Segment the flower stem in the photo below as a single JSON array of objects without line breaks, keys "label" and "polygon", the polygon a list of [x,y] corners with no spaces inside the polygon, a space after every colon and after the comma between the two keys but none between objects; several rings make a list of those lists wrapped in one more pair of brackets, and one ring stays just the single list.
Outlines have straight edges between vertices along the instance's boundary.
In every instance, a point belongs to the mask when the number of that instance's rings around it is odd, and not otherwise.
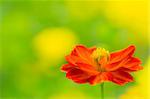
[{"label": "flower stem", "polygon": [[101,83],[101,99],[104,99],[104,83]]}]

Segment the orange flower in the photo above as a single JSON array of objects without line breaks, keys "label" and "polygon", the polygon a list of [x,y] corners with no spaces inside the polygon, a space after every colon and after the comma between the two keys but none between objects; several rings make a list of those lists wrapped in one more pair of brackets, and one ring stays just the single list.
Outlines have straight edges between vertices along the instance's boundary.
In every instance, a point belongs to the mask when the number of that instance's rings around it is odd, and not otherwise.
[{"label": "orange flower", "polygon": [[110,53],[103,48],[88,48],[82,45],[77,45],[73,50],[70,55],[66,56],[66,59],[68,63],[63,65],[61,69],[62,70],[65,72],[66,72],[66,77],[69,79],[73,80],[74,82],[82,84],[83,83],[89,83],[92,85],[93,85],[107,81],[110,81],[120,85],[123,85],[129,82],[131,82],[133,81],[133,77],[128,73],[143,69],[142,68],[141,65],[140,67],[141,61],[137,58],[133,57],[133,54],[135,50],[135,46],[130,46],[127,48],[117,52]]}]

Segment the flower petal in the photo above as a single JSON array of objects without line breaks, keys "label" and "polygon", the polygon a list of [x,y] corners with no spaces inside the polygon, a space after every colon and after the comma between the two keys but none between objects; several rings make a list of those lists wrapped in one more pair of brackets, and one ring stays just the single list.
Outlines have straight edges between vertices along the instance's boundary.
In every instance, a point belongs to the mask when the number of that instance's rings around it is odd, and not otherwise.
[{"label": "flower petal", "polygon": [[95,47],[88,48],[82,45],[79,45],[75,47],[72,52],[71,55],[80,56],[86,57],[86,55],[89,55],[97,48]]},{"label": "flower petal", "polygon": [[113,63],[111,64],[107,64],[105,67],[107,71],[114,71],[118,69],[119,70],[127,71],[128,72],[132,72],[143,69],[143,68],[144,67],[140,66],[141,62],[138,58],[130,57],[126,59],[125,59],[120,62]]},{"label": "flower petal", "polygon": [[120,51],[111,53],[110,56],[110,63],[113,63],[123,60],[129,56],[132,56],[135,50],[135,46],[132,45],[127,48]]},{"label": "flower petal", "polygon": [[123,67],[128,69],[132,71],[135,71],[140,70],[144,67],[140,66],[141,62],[138,58],[132,57],[129,59],[128,60],[128,61]]},{"label": "flower petal", "polygon": [[70,64],[64,64],[61,68],[62,71],[65,72],[66,72],[74,68],[75,67]]},{"label": "flower petal", "polygon": [[72,69],[71,70],[67,72],[66,76],[68,79],[72,79],[74,82],[78,83],[82,84],[80,83],[84,83],[88,82],[88,80],[90,76],[90,75],[83,71],[79,69],[74,69],[76,68]]},{"label": "flower petal", "polygon": [[108,71],[114,71],[124,66],[128,59],[127,57],[125,60],[124,58],[124,60],[113,63],[109,64],[111,63],[109,63],[104,66],[107,72]]},{"label": "flower petal", "polygon": [[96,69],[96,66],[95,68],[93,64],[93,66],[85,63],[76,63],[79,69],[83,70],[84,71],[93,75],[95,75],[99,73]]},{"label": "flower petal", "polygon": [[89,49],[83,46],[76,46],[76,51],[79,57],[83,58],[82,59],[87,61],[87,62],[91,60],[90,55],[91,57],[91,54],[89,50],[87,50]]},{"label": "flower petal", "polygon": [[129,47],[125,49],[118,52],[111,53],[110,56],[110,61],[109,62],[105,67],[107,71],[113,71],[118,69],[124,66],[130,58],[130,56],[131,58],[134,52],[135,48],[134,46],[129,46]]},{"label": "flower petal", "polygon": [[93,50],[97,49],[95,47],[91,48],[86,48],[85,46],[79,45],[75,47],[75,48],[70,55],[67,55],[66,58],[67,62],[68,62],[73,65],[78,65],[75,63],[83,63],[93,65],[95,63],[93,59],[92,60],[91,55],[93,51]]},{"label": "flower petal", "polygon": [[76,62],[86,62],[79,57],[71,55],[68,55],[64,58],[66,58],[67,62],[73,65],[76,65]]},{"label": "flower petal", "polygon": [[96,85],[94,84],[101,83],[106,81],[110,81],[112,78],[112,74],[108,72],[103,72],[98,75],[93,76],[89,78],[89,83],[92,85]]},{"label": "flower petal", "polygon": [[[98,73],[99,73],[94,66],[95,65],[91,57],[91,55],[93,51],[94,49],[95,51],[95,47],[91,48],[86,48],[85,46],[79,45],[75,47],[75,48],[70,55],[66,56],[66,59],[69,64],[75,67],[74,68],[74,69],[78,69],[82,70],[82,71],[92,75],[94,75]],[[65,65],[62,69],[65,71],[68,71],[68,67],[70,70],[70,66],[69,65]]]},{"label": "flower petal", "polygon": [[133,81],[133,77],[127,72],[119,70],[117,71],[111,72],[111,73],[113,77],[113,79],[111,79],[111,81],[117,84],[122,85],[127,84],[125,83],[132,82]]},{"label": "flower petal", "polygon": [[88,49],[90,53],[93,53],[94,50],[96,50],[96,47],[94,46],[90,48],[88,48]]},{"label": "flower petal", "polygon": [[91,48],[88,48],[82,45],[78,45],[78,47],[77,45],[73,51],[72,51],[71,55],[77,56],[81,58],[79,59],[83,59],[81,60],[86,61],[86,63],[92,64],[92,60],[91,56],[92,52],[96,49],[95,47]]}]

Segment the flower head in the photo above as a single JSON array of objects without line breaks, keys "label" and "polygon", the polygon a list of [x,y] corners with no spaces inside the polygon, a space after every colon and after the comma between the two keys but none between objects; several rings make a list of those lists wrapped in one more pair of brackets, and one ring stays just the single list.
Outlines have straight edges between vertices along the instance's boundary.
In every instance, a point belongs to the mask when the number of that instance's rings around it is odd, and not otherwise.
[{"label": "flower head", "polygon": [[123,85],[129,82],[131,82],[133,81],[133,77],[128,73],[143,69],[142,68],[141,65],[140,67],[141,61],[137,58],[133,57],[133,54],[135,50],[135,46],[129,46],[128,48],[121,50],[120,51],[111,53],[103,48],[88,48],[82,45],[77,45],[73,50],[70,55],[68,55],[67,54],[66,59],[68,63],[63,65],[61,69],[62,70],[65,72],[66,72],[66,77],[69,79],[73,80],[74,82],[82,84],[83,83],[88,83],[92,85],[93,85],[107,81],[113,82],[120,85]]}]

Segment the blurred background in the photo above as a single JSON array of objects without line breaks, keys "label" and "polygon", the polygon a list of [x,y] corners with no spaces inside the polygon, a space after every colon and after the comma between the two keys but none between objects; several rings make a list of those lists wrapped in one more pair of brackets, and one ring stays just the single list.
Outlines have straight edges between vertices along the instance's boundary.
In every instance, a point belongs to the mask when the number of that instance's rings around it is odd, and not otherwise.
[{"label": "blurred background", "polygon": [[76,84],[69,80],[65,78],[65,73],[61,72],[60,68],[62,64],[66,63],[64,56],[70,53],[71,49],[77,44],[83,44],[89,47],[95,46],[99,47],[103,47],[111,52],[124,48],[125,48],[129,45],[134,44],[136,48],[135,56],[140,58],[142,61],[142,65],[145,69],[138,72],[132,73],[135,78],[135,82],[129,83],[124,86],[119,86],[115,84],[111,83],[105,83],[105,95],[106,99],[132,99],[148,99],[148,65],[150,65],[150,59],[148,51],[148,1],[146,0],[84,0],[78,1],[80,0],[0,0],[0,22],[1,24],[0,29],[1,37],[0,35],[1,45],[1,52],[0,78],[1,82],[0,87],[1,91],[0,98],[3,99],[100,99],[100,85],[92,86],[85,84]]}]

